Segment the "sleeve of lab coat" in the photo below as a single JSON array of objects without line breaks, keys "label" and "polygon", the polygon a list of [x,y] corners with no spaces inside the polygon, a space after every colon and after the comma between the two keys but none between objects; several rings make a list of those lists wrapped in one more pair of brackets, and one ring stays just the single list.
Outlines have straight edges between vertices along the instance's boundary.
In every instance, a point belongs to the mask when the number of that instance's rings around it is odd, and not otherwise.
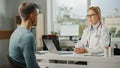
[{"label": "sleeve of lab coat", "polygon": [[84,47],[85,43],[86,39],[85,41],[86,37],[87,33],[86,35],[87,31],[87,27],[83,32],[80,42],[79,40],[77,44],[76,42],[75,48]]},{"label": "sleeve of lab coat", "polygon": [[104,51],[104,46],[108,46],[110,41],[110,37],[109,32],[106,26],[103,26],[101,29],[101,33],[100,38],[97,45],[95,46],[97,47],[91,48],[87,48],[88,52],[91,53],[103,53]]}]

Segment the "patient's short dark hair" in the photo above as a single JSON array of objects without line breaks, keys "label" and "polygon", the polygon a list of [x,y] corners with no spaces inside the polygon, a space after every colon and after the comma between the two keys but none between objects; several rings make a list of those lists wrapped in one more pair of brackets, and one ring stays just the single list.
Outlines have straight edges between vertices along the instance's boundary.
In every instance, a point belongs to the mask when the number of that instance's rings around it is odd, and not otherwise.
[{"label": "patient's short dark hair", "polygon": [[18,12],[19,11],[20,16],[22,16],[25,21],[29,18],[29,15],[37,9],[38,9],[38,6],[34,3],[25,2],[23,3],[19,6]]}]

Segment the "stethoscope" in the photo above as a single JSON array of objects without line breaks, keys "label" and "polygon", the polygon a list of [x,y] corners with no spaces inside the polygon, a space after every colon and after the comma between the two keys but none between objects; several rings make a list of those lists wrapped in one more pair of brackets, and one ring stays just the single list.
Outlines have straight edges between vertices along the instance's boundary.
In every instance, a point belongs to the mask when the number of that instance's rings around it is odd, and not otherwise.
[{"label": "stethoscope", "polygon": [[[96,44],[97,45],[100,38],[101,37],[99,37],[101,33],[101,29],[100,29],[100,33],[98,33],[99,26],[101,28],[102,28],[102,26],[101,21],[97,27],[97,30],[95,35],[96,39],[98,36],[99,38]],[[89,36],[86,42],[86,47],[89,47],[90,39],[93,29],[93,27],[91,25],[90,32]]]}]

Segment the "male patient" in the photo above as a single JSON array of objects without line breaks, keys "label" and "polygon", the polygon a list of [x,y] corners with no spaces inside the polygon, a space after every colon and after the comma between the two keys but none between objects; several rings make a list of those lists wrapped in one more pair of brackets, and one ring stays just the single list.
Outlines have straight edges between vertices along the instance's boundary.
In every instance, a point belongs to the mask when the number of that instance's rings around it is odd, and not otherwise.
[{"label": "male patient", "polygon": [[39,68],[38,64],[37,64],[35,55],[36,47],[35,39],[34,39],[32,31],[31,33],[31,28],[34,24],[34,27],[37,23],[37,19],[38,11],[37,13],[38,6],[36,4],[27,2],[22,3],[19,7],[19,12],[21,19],[21,25],[18,27],[17,28],[13,33],[10,38],[9,49],[9,56],[15,61],[20,63],[24,65],[22,68]]}]

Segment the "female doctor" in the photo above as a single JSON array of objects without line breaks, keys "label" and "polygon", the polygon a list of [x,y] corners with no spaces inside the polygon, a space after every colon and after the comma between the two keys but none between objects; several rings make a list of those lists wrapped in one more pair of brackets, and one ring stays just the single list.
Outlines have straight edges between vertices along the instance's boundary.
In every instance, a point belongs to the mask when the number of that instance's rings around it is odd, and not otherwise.
[{"label": "female doctor", "polygon": [[101,11],[99,7],[91,6],[93,7],[88,8],[87,13],[88,13],[87,17],[89,22],[90,22],[90,26],[86,28],[85,29],[82,36],[81,40],[75,45],[74,52],[78,54],[85,53],[90,53],[94,54],[103,53],[104,49],[103,51],[104,46],[108,46],[109,44],[109,37],[110,39],[109,33],[107,28],[101,21]]}]

